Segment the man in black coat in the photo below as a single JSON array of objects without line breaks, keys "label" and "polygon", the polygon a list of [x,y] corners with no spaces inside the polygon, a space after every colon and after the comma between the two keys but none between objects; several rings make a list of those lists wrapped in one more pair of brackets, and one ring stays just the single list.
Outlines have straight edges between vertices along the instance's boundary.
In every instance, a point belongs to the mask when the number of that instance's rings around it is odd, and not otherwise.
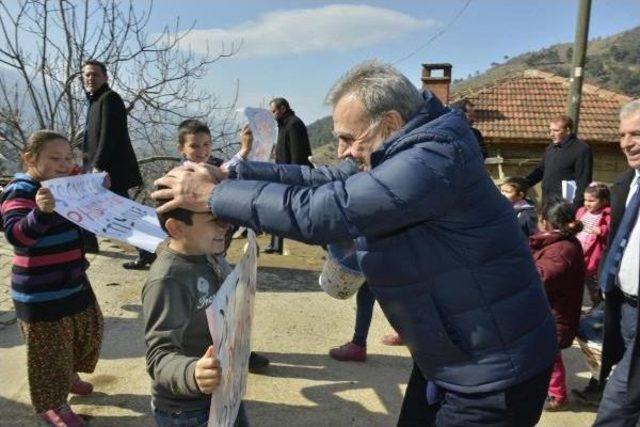
[{"label": "man in black coat", "polygon": [[[612,214],[611,231],[608,252],[600,266],[600,286],[605,296],[605,312],[601,375],[600,381],[606,384],[595,425],[600,426],[636,426],[640,418],[640,341],[636,333],[638,326],[638,284],[640,280],[640,225],[637,220],[638,200],[635,196],[639,190],[640,166],[640,100],[635,100],[623,107],[620,114],[620,146],[627,159],[630,169],[618,177],[611,188]],[[615,364],[613,374],[608,375]]]},{"label": "man in black coat", "polygon": [[572,133],[573,123],[571,117],[560,115],[551,120],[549,129],[552,141],[547,147],[539,164],[526,178],[530,188],[542,180],[542,202],[557,196],[562,196],[562,181],[575,181],[577,187],[573,203],[576,208],[583,205],[585,189],[592,180],[593,156],[590,148],[587,144],[580,140]]},{"label": "man in black coat", "polygon": [[[142,185],[142,179],[135,154],[129,136],[127,124],[127,112],[123,101],[119,95],[109,87],[106,65],[96,60],[89,60],[82,66],[82,76],[84,87],[89,103],[87,114],[85,135],[82,148],[83,158],[83,171],[88,172],[96,172],[103,171],[109,174],[111,185],[110,190],[124,197],[129,197],[128,189]],[[154,260],[154,255],[148,252],[140,250],[138,259],[133,262],[125,263],[122,267],[137,269],[143,268]],[[89,251],[98,251],[98,245],[94,235],[85,238],[85,248]]]},{"label": "man in black coat", "polygon": [[[286,99],[278,97],[271,100],[269,104],[269,108],[278,126],[278,134],[275,149],[275,161],[279,164],[291,164],[313,166],[308,158],[312,155],[306,125],[295,114]],[[272,235],[271,242],[269,246],[265,248],[264,253],[275,253],[282,254],[283,250],[283,241],[282,237]]]}]

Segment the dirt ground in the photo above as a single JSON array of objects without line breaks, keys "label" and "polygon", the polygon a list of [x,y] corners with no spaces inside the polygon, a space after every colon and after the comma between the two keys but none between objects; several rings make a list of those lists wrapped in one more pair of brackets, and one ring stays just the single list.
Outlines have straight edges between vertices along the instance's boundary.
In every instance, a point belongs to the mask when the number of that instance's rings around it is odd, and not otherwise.
[{"label": "dirt ground", "polygon": [[[409,354],[404,347],[387,347],[379,343],[379,338],[390,330],[377,305],[369,336],[367,363],[343,363],[334,361],[326,355],[329,348],[346,342],[352,335],[355,309],[355,298],[344,301],[334,300],[322,292],[316,283],[324,252],[319,248],[287,241],[288,256],[261,255],[252,348],[272,359],[266,375],[250,375],[245,402],[253,426],[395,426],[411,365]],[[91,266],[89,274],[105,317],[105,337],[100,361],[94,374],[84,376],[96,386],[92,396],[70,398],[70,404],[93,426],[153,426],[149,405],[149,380],[145,370],[140,295],[146,272],[133,272],[122,269],[119,264],[133,258],[133,252],[108,241],[102,241],[100,255],[90,255]],[[0,426],[38,426],[38,419],[31,413],[25,363],[25,350],[17,328],[9,292],[10,246],[0,238]],[[540,426],[591,426],[596,409],[572,404],[566,412],[544,413]],[[589,376],[577,349],[565,350],[569,387],[584,387]],[[243,241],[239,240],[232,247],[230,258],[234,260]],[[260,246],[266,246],[266,236],[259,239]]]}]

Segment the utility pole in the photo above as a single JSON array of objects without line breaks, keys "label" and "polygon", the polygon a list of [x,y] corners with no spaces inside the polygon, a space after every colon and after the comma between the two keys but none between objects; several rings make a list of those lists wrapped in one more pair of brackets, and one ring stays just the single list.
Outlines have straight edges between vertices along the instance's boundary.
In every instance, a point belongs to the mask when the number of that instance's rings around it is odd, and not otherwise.
[{"label": "utility pole", "polygon": [[566,114],[571,117],[574,123],[574,127],[573,131],[577,134],[578,128],[584,72],[584,67],[588,42],[588,33],[590,17],[591,4],[591,0],[580,0],[573,51],[571,75],[570,80],[570,90],[566,110]]}]

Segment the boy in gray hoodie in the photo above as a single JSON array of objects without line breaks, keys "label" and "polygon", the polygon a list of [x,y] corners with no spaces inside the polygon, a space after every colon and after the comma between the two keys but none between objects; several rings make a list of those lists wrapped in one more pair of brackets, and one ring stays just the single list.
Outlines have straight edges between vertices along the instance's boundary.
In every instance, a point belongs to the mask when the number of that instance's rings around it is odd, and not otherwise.
[{"label": "boy in gray hoodie", "polygon": [[[221,376],[219,363],[213,351],[212,342],[206,318],[206,308],[210,305],[230,268],[223,256],[228,225],[216,220],[211,213],[196,213],[181,208],[159,215],[159,222],[169,237],[152,266],[142,292],[142,303],[145,326],[146,358],[147,370],[152,379],[152,406],[157,426],[206,426],[209,417],[210,395],[219,385]],[[242,404],[235,425],[239,427],[249,425]]]}]

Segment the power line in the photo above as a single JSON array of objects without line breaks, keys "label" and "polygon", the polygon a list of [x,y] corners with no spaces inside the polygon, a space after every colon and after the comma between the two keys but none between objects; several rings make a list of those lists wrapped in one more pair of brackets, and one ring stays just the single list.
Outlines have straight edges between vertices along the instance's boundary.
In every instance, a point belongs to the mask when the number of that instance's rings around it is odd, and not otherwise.
[{"label": "power line", "polygon": [[467,0],[463,6],[449,22],[445,27],[435,34],[423,44],[410,53],[403,57],[393,62],[392,64],[395,65],[415,55],[420,51],[427,47],[427,46],[447,32],[460,17],[464,12],[473,0]]}]

